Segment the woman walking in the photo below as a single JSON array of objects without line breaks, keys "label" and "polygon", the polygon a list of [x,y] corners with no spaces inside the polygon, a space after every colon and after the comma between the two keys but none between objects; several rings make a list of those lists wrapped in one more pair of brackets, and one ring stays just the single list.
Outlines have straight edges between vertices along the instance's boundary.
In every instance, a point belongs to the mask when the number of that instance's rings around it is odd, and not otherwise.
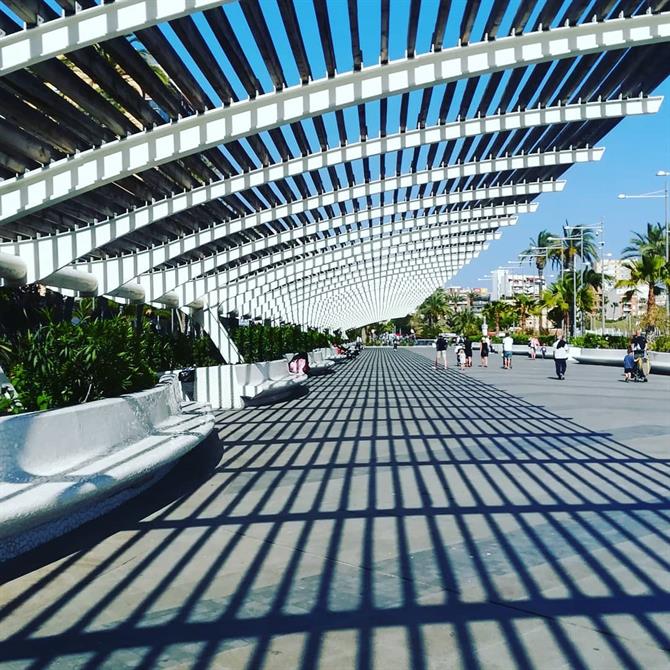
[{"label": "woman walking", "polygon": [[480,357],[481,361],[480,363],[480,367],[488,367],[489,346],[488,341],[486,337],[482,337],[481,340],[480,353]]},{"label": "woman walking", "polygon": [[472,367],[472,342],[467,335],[464,338],[463,344],[465,356],[465,367]]}]

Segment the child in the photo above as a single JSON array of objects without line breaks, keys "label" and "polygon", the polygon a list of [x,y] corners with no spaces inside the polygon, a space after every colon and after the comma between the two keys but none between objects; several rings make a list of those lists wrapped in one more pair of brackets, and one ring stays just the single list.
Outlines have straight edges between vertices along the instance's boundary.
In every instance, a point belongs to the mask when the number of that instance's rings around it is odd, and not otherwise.
[{"label": "child", "polygon": [[457,358],[458,368],[462,370],[465,368],[466,362],[466,354],[464,346],[461,343],[457,348]]},{"label": "child", "polygon": [[635,360],[633,351],[632,346],[629,345],[627,349],[627,353],[624,359],[624,381],[627,382],[631,379],[633,371],[635,364]]}]

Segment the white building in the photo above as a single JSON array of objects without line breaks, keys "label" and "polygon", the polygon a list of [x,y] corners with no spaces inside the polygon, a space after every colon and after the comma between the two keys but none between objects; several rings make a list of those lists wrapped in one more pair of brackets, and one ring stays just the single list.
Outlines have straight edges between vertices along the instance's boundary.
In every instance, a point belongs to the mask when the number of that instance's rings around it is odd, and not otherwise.
[{"label": "white building", "polygon": [[[624,265],[626,261],[622,259],[604,258],[604,272],[606,276],[604,287],[606,302],[606,320],[618,320],[627,318],[628,316],[637,317],[644,313],[646,307],[647,291],[646,285],[640,284],[630,296],[625,295],[630,291],[629,287],[616,287],[617,281],[630,278],[630,273]],[[598,260],[594,266],[596,272],[601,273],[601,264]]]},{"label": "white building", "polygon": [[497,300],[508,298],[512,298],[519,294],[524,294],[539,297],[541,291],[542,283],[537,275],[522,274],[514,273],[510,270],[504,268],[492,271],[491,275],[492,279],[492,285],[491,300]]}]

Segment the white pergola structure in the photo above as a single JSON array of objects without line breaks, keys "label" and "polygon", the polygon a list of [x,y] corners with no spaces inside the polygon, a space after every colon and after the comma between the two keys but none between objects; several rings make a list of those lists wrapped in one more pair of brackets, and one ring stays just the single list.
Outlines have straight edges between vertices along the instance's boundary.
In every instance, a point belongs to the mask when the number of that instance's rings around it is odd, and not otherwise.
[{"label": "white pergola structure", "polygon": [[670,71],[670,0],[573,0],[428,2],[291,0],[0,0],[0,283],[9,284],[40,282],[54,287],[193,310],[227,360],[238,360],[218,316],[232,312],[319,328],[344,329],[406,314],[481,252],[520,216],[535,211],[537,196],[563,190],[562,176],[574,163],[600,160],[603,150],[595,145],[624,117],[658,112],[662,99],[650,96]]}]

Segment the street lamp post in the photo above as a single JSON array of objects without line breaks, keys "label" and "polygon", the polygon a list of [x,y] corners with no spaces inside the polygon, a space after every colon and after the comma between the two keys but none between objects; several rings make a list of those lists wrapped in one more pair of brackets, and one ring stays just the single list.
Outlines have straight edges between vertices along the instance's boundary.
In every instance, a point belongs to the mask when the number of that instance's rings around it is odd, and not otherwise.
[{"label": "street lamp post", "polygon": [[[572,303],[572,311],[570,327],[570,331],[571,339],[574,338],[576,331],[575,325],[576,317],[576,272],[575,263],[573,260],[572,267],[573,288]],[[563,251],[562,242],[567,241],[576,241],[580,240],[580,236],[573,236],[553,237],[553,236],[548,239],[551,241],[556,241],[561,243],[561,256],[563,256]],[[561,275],[563,277],[563,269]]]},{"label": "street lamp post", "polygon": [[[665,242],[665,259],[666,263],[670,263],[670,226],[669,203],[669,183],[670,171],[664,170],[659,170],[655,173],[657,177],[663,177],[665,180],[664,189],[643,194],[635,195],[620,193],[618,199],[649,199],[664,198],[664,203]],[[670,284],[666,282],[666,309],[669,316],[670,314]]]},{"label": "street lamp post", "polygon": [[[665,259],[667,264],[670,264],[670,228],[669,205],[668,197],[669,195],[669,186],[668,179],[670,176],[670,171],[662,170],[658,170],[656,175],[665,179],[663,192],[664,200],[664,207],[665,229],[666,234],[665,239]],[[666,306],[667,316],[670,316],[670,282],[666,282]]]},{"label": "street lamp post", "polygon": [[[605,324],[604,309],[604,267],[603,263],[604,241],[604,219],[598,223],[593,225],[586,225],[566,226],[566,229],[572,231],[579,230],[580,236],[580,252],[583,264],[584,242],[584,230],[596,230],[601,237],[601,294],[602,298],[601,303],[601,324],[602,334],[604,335]],[[581,334],[584,335],[584,315],[582,309]]]}]

